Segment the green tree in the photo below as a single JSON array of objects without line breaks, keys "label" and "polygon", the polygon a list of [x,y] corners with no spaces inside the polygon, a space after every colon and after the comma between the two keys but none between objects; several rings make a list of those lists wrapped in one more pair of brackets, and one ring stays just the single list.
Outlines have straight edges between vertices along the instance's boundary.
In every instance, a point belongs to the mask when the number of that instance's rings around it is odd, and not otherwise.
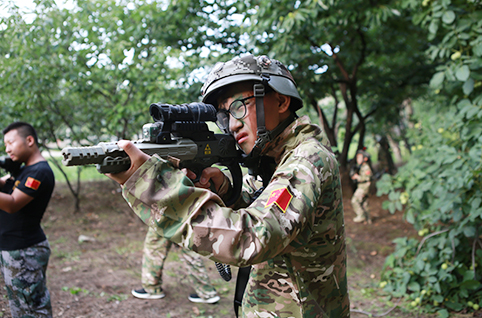
[{"label": "green tree", "polygon": [[[245,1],[237,3],[238,12],[245,12],[244,17],[249,26],[245,28],[254,50],[263,54],[270,54],[289,65],[301,91],[307,105],[312,107],[318,115],[332,145],[339,153],[339,160],[342,167],[346,167],[350,146],[358,134],[358,148],[363,147],[367,130],[367,121],[372,117],[389,125],[398,123],[399,108],[404,99],[420,94],[418,87],[427,81],[433,71],[433,67],[426,60],[423,53],[428,45],[419,39],[423,32],[421,28],[410,23],[409,14],[399,7],[398,1],[297,1],[293,0],[271,1]],[[331,97],[332,102],[327,105],[319,102],[327,97]],[[341,146],[337,143],[341,137]]]},{"label": "green tree", "polygon": [[416,122],[410,136],[414,151],[410,159],[394,179],[386,175],[378,185],[380,194],[388,192],[389,200],[385,205],[392,213],[405,207],[405,218],[420,232],[421,240],[405,238],[396,239],[396,251],[386,259],[384,278],[388,283],[384,289],[396,296],[405,296],[412,300],[411,304],[422,312],[438,312],[441,317],[448,317],[451,311],[478,310],[482,305],[482,268],[482,243],[481,238],[482,210],[482,85],[480,71],[482,64],[482,7],[480,1],[413,1],[407,0],[403,3],[414,11],[413,22],[428,30],[428,40],[431,45],[426,54],[439,65],[430,82],[433,91],[427,97],[416,102]]},{"label": "green tree", "polygon": [[[19,119],[30,122],[38,128],[44,147],[50,146],[59,140],[70,140],[71,145],[90,145],[107,139],[138,138],[143,124],[152,120],[147,112],[152,102],[182,103],[194,101],[199,98],[200,84],[193,76],[194,72],[199,66],[207,42],[215,52],[216,34],[210,36],[210,31],[217,28],[217,22],[211,22],[213,14],[208,4],[201,2],[181,1],[169,3],[161,1],[91,1],[79,0],[73,3],[73,9],[59,9],[52,0],[39,0],[28,17],[12,4],[4,6],[9,14],[2,17],[0,35],[0,76],[2,124]],[[79,208],[80,178],[75,187],[66,179],[76,201],[76,207]],[[62,166],[54,160],[62,171]]]}]

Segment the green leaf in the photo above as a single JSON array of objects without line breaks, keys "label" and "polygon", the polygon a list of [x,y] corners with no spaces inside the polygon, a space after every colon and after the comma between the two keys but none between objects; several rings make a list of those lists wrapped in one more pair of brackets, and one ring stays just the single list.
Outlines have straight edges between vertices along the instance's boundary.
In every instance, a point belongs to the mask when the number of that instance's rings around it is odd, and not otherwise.
[{"label": "green leaf", "polygon": [[467,65],[463,65],[459,67],[458,67],[456,71],[456,76],[459,81],[465,81],[469,78],[470,74],[470,70],[468,66]]},{"label": "green leaf", "polygon": [[437,312],[437,313],[440,318],[447,318],[449,317],[449,313],[446,309],[442,309]]},{"label": "green leaf", "polygon": [[474,87],[474,80],[471,78],[470,78],[464,83],[463,87],[463,91],[465,95],[469,95],[473,91]]},{"label": "green leaf", "polygon": [[413,24],[417,25],[420,24],[420,23],[426,16],[427,15],[425,11],[422,12],[414,14],[412,20]]},{"label": "green leaf", "polygon": [[409,222],[410,224],[414,224],[415,222],[415,217],[413,213],[413,210],[411,209],[407,211],[405,217],[408,223]]},{"label": "green leaf", "polygon": [[445,12],[442,17],[442,21],[446,24],[450,24],[455,20],[455,16],[456,17],[454,12],[450,10]]},{"label": "green leaf", "polygon": [[444,302],[445,306],[455,311],[459,311],[463,309],[465,306],[465,304],[462,304],[457,302],[447,301],[448,302]]},{"label": "green leaf", "polygon": [[432,20],[429,26],[429,32],[433,34],[436,34],[438,29],[438,24],[437,20]]},{"label": "green leaf", "polygon": [[476,116],[479,112],[479,108],[474,105],[471,106],[471,107],[467,109],[466,116],[467,119],[470,119]]},{"label": "green leaf", "polygon": [[436,73],[435,73],[430,81],[430,87],[435,88],[439,88],[444,80],[445,76],[444,72],[438,72]]},{"label": "green leaf", "polygon": [[463,229],[464,235],[467,237],[474,237],[476,232],[474,226],[465,226]]},{"label": "green leaf", "polygon": [[389,212],[392,214],[394,214],[396,211],[395,203],[394,202],[390,202],[388,208]]},{"label": "green leaf", "polygon": [[437,278],[433,276],[429,276],[431,277],[428,277],[428,281],[431,283],[433,283],[437,282]]},{"label": "green leaf", "polygon": [[472,201],[471,206],[473,210],[475,210],[480,207],[481,203],[482,203],[482,199],[480,198],[476,198]]},{"label": "green leaf", "polygon": [[407,287],[408,289],[415,292],[419,292],[420,290],[420,285],[416,282],[412,282],[407,285]]},{"label": "green leaf", "polygon": [[473,46],[472,50],[474,54],[475,55],[480,57],[481,55],[482,57],[482,42],[479,42],[479,43]]},{"label": "green leaf", "polygon": [[473,280],[466,280],[468,281],[464,281],[461,285],[460,283],[460,287],[465,288],[470,290],[474,290],[479,288],[480,286],[481,288],[481,283],[479,281]]},{"label": "green leaf", "polygon": [[443,296],[441,295],[434,295],[433,297],[433,301],[434,300],[440,303],[443,302]]}]

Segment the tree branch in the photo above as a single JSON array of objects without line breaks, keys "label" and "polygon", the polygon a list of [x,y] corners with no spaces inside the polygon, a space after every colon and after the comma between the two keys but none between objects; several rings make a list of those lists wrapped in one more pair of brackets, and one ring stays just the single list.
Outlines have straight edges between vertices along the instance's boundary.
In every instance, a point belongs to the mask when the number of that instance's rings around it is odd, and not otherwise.
[{"label": "tree branch", "polygon": [[356,74],[360,65],[362,65],[365,59],[366,55],[366,42],[364,33],[358,28],[356,32],[357,32],[360,38],[361,44],[360,56],[358,61],[355,65],[352,72],[352,77],[350,78],[356,78]]},{"label": "tree branch", "polygon": [[343,63],[336,53],[335,54],[334,49],[330,42],[325,43],[329,45],[332,52],[332,57],[334,60],[336,65],[337,65],[346,81],[350,81],[351,80],[350,76],[346,70]]},{"label": "tree branch", "polygon": [[385,312],[380,314],[375,314],[361,310],[355,310],[357,309],[351,310],[350,311],[350,312],[359,313],[367,315],[371,317],[380,317],[384,316],[388,314],[397,307],[401,300],[401,298],[399,298],[397,304]]},{"label": "tree branch", "polygon": [[415,255],[419,255],[418,254],[422,246],[427,239],[436,235],[444,233],[449,231],[449,229],[445,229],[445,230],[435,232],[428,235],[423,238],[419,245],[417,249],[417,251]]}]

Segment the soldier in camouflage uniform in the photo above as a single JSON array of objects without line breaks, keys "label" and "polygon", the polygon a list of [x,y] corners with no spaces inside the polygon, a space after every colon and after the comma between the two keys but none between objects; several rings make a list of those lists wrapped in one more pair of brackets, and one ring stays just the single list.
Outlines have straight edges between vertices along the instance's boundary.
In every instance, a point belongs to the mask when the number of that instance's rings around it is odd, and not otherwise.
[{"label": "soldier in camouflage uniform", "polygon": [[357,187],[352,197],[351,202],[354,211],[357,216],[352,220],[357,223],[368,222],[366,223],[371,223],[368,206],[368,200],[369,190],[373,173],[370,166],[369,161],[370,157],[368,153],[363,150],[358,150],[356,156],[357,172],[351,178],[356,181]]},{"label": "soldier in camouflage uniform", "polygon": [[16,121],[3,130],[6,150],[13,162],[24,164],[17,171],[0,179],[0,251],[0,269],[4,278],[12,317],[26,318],[31,317],[52,318],[52,311],[50,294],[46,284],[46,272],[51,251],[48,241],[40,223],[48,204],[55,185],[54,175],[48,163],[39,151],[37,134],[31,124]]},{"label": "soldier in camouflage uniform", "polygon": [[[229,208],[222,201],[230,189],[228,179],[219,169],[211,167],[204,170],[198,183],[194,184],[189,180],[194,177],[192,172],[183,173],[169,162],[156,156],[150,157],[137,149],[130,141],[118,142],[131,158],[131,169],[109,177],[123,185],[123,195],[136,214],[160,235],[187,248],[218,262],[242,267],[253,265],[242,303],[242,317],[349,317],[350,313],[347,287],[345,233],[342,199],[338,163],[321,128],[310,123],[307,117],[297,118],[295,111],[303,105],[290,72],[282,64],[265,56],[257,57],[248,55],[215,65],[203,88],[203,101],[218,107],[218,124],[220,128],[233,134],[239,146],[247,154],[247,161],[260,161],[264,155],[274,160],[275,165],[272,177],[266,180],[264,190],[253,201],[249,191],[243,193],[239,201]],[[208,189],[212,182],[216,188],[217,194]],[[259,170],[270,169],[262,165]]]},{"label": "soldier in camouflage uniform", "polygon": [[[142,288],[131,291],[135,297],[143,299],[160,299],[166,297],[162,287],[162,276],[165,261],[172,247],[173,243],[163,237],[159,236],[153,228],[149,227],[145,238],[143,255],[142,270]],[[188,299],[193,302],[198,303],[216,303],[220,298],[211,283],[203,262],[201,256],[193,252],[181,248],[181,257],[193,287],[195,293],[189,295]]]}]

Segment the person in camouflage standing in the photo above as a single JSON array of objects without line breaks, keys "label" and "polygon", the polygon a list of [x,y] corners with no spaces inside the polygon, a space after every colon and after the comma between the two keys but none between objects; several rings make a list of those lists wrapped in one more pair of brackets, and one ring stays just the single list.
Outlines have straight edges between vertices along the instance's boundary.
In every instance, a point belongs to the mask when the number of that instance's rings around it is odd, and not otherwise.
[{"label": "person in camouflage standing", "polygon": [[[146,236],[144,244],[142,267],[142,288],[132,290],[132,295],[141,299],[160,299],[166,297],[162,286],[162,277],[164,264],[173,244],[172,242],[158,235],[152,227],[149,227]],[[193,286],[195,293],[189,295],[188,299],[192,302],[197,303],[217,303],[220,299],[211,283],[203,262],[201,257],[195,253],[181,248],[181,257]]]},{"label": "person in camouflage standing", "polygon": [[[253,198],[247,190],[233,206],[226,207],[223,200],[230,192],[229,178],[214,166],[203,170],[198,183],[193,184],[194,175],[189,170],[185,173],[156,155],[151,157],[140,151],[129,141],[120,141],[119,144],[131,158],[131,166],[127,171],[109,176],[122,185],[123,196],[137,215],[160,235],[187,248],[218,262],[241,267],[253,265],[242,302],[242,317],[350,317],[350,306],[347,288],[345,230],[340,179],[337,161],[321,128],[310,123],[307,117],[298,118],[295,111],[302,107],[302,101],[290,72],[282,63],[264,56],[245,55],[215,66],[209,75],[202,89],[203,102],[213,104],[218,110],[218,127],[232,135],[246,155],[245,159],[253,169],[262,173],[272,167],[264,164],[266,157],[274,162],[271,176],[263,179],[264,186]],[[218,193],[209,190],[212,183]]]},{"label": "person in camouflage standing", "polygon": [[370,156],[366,151],[362,150],[358,150],[356,156],[357,172],[351,178],[356,181],[357,187],[352,197],[351,202],[354,211],[357,216],[352,220],[357,223],[368,222],[366,223],[371,223],[371,219],[369,214],[368,205],[368,200],[369,190],[373,173],[369,164]]},{"label": "person in camouflage standing", "polygon": [[46,272],[51,251],[48,240],[41,227],[40,223],[51,197],[55,184],[54,175],[48,163],[42,155],[38,146],[38,139],[35,130],[29,123],[16,122],[11,124],[3,130],[6,150],[13,162],[18,162],[24,164],[17,173],[0,178],[1,191],[0,196],[0,265],[7,291],[12,317],[37,317],[48,318],[52,317],[52,310],[49,290],[46,285]]}]

